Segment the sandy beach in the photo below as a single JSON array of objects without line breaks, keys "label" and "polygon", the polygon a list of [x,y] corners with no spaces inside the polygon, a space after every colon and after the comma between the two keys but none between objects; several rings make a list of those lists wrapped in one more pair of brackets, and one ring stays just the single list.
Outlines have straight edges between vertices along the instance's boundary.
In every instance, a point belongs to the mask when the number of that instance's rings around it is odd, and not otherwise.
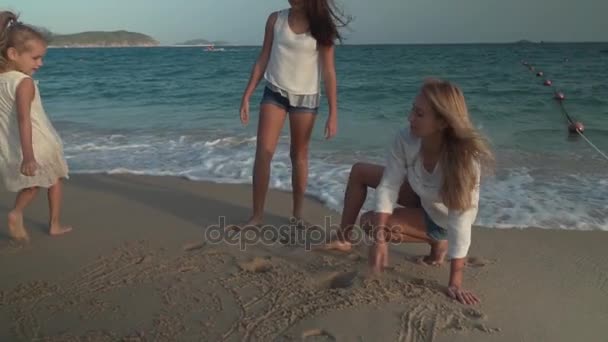
[{"label": "sandy beach", "polygon": [[[481,305],[469,308],[451,300],[444,293],[449,267],[424,267],[411,260],[428,251],[425,245],[391,246],[391,269],[378,278],[367,275],[367,249],[362,245],[349,255],[308,250],[306,240],[294,235],[308,233],[294,229],[287,235],[269,233],[268,239],[240,246],[236,237],[217,243],[204,229],[218,224],[222,215],[229,224],[245,221],[249,213],[250,186],[187,181],[181,178],[117,175],[75,175],[65,184],[63,221],[74,226],[74,232],[56,239],[46,234],[47,206],[45,193],[41,193],[26,213],[31,243],[19,246],[8,239],[5,218],[15,196],[3,190],[0,199],[0,341],[413,341],[606,341],[608,316],[608,232],[529,229],[498,230],[475,227],[464,283],[481,297]],[[291,194],[272,190],[268,199],[267,225],[289,225]],[[337,225],[340,216],[313,200],[306,201],[305,220],[322,226],[328,217]]]}]

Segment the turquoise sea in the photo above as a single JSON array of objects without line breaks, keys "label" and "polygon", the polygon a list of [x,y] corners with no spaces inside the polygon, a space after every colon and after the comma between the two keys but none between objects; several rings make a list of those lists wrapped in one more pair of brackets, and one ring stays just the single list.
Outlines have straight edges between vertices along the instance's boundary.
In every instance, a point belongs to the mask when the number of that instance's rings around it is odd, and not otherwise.
[{"label": "turquoise sea", "polygon": [[[350,166],[357,161],[383,162],[386,147],[398,130],[405,125],[407,112],[422,80],[429,76],[446,78],[459,84],[467,96],[468,106],[476,124],[490,139],[498,157],[498,170],[494,176],[484,180],[477,224],[493,228],[528,227],[608,230],[608,163],[583,140],[568,136],[565,120],[552,96],[552,91],[558,89],[566,94],[565,106],[573,117],[585,124],[587,137],[602,150],[608,151],[608,64],[607,44],[508,44],[502,45],[436,45],[338,46],[336,56],[339,90],[339,132],[335,139],[326,142],[322,135],[328,108],[324,99],[311,145],[309,193],[339,211]],[[195,181],[204,180],[226,183],[250,183],[254,155],[258,105],[263,87],[261,83],[252,101],[252,123],[247,127],[241,127],[238,114],[241,95],[260,47],[236,47],[214,52],[199,48],[171,48],[50,49],[43,68],[36,74],[46,110],[64,140],[66,156],[72,173],[122,173],[183,176]],[[289,136],[286,126],[273,162],[271,187],[290,190]],[[544,87],[541,79],[520,63],[527,60],[554,82],[554,88]]]}]

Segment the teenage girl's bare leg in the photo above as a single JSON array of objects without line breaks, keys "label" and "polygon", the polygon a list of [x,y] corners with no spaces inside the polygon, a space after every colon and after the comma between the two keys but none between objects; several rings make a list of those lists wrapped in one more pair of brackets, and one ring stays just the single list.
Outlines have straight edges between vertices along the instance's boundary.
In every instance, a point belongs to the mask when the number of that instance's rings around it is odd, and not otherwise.
[{"label": "teenage girl's bare leg", "polygon": [[271,104],[262,104],[260,111],[260,117],[258,123],[256,153],[253,172],[253,214],[245,225],[258,225],[262,223],[263,219],[265,201],[268,189],[271,167],[271,163],[280,135],[281,130],[284,124],[286,117],[286,111],[281,107]]},{"label": "teenage girl's bare leg", "polygon": [[304,197],[307,185],[308,173],[308,158],[309,144],[313,129],[316,116],[314,113],[300,112],[295,113],[290,113],[289,117],[291,138],[290,155],[292,167],[293,217],[299,221],[302,219],[302,212]]}]

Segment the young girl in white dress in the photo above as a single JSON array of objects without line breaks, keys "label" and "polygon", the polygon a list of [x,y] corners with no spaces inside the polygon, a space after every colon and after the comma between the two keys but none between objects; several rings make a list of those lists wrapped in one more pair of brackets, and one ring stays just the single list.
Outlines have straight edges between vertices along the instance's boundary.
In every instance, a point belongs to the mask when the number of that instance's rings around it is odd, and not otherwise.
[{"label": "young girl in white dress", "polygon": [[9,212],[8,219],[9,234],[14,240],[21,241],[30,240],[23,224],[23,211],[33,200],[41,187],[48,188],[48,197],[50,217],[49,222],[49,235],[60,235],[71,231],[71,227],[61,226],[60,215],[62,196],[62,179],[68,178],[68,168],[63,153],[62,141],[50,122],[43,108],[37,84],[32,78],[33,74],[42,66],[47,47],[47,43],[44,36],[32,27],[19,22],[16,15],[11,12],[0,12],[0,174],[6,190],[17,193],[14,208]]}]

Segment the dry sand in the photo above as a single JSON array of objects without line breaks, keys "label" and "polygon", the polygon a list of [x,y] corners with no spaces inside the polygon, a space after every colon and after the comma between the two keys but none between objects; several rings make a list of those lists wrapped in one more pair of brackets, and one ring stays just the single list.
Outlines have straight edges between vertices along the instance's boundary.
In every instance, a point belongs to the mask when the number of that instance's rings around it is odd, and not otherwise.
[{"label": "dry sand", "polygon": [[[449,268],[424,267],[409,260],[428,251],[425,245],[391,246],[391,269],[379,278],[367,275],[366,250],[362,245],[349,255],[307,250],[297,229],[271,243],[248,245],[244,250],[235,244],[207,242],[203,230],[225,216],[229,224],[244,221],[249,213],[250,187],[197,182],[167,177],[77,175],[65,184],[64,220],[76,229],[67,236],[51,237],[46,234],[46,198],[42,193],[26,213],[31,242],[22,246],[9,241],[4,220],[0,226],[0,341],[428,341],[608,341],[608,232],[586,232],[531,229],[519,230],[474,229],[465,284],[480,296],[482,304],[468,308],[449,299],[444,293]],[[269,195],[267,224],[287,225],[291,202],[290,193],[272,191]],[[319,225],[329,216],[336,224],[340,217],[312,200],[307,201],[305,219]],[[3,190],[0,200],[0,215],[4,218],[15,197]]]}]

